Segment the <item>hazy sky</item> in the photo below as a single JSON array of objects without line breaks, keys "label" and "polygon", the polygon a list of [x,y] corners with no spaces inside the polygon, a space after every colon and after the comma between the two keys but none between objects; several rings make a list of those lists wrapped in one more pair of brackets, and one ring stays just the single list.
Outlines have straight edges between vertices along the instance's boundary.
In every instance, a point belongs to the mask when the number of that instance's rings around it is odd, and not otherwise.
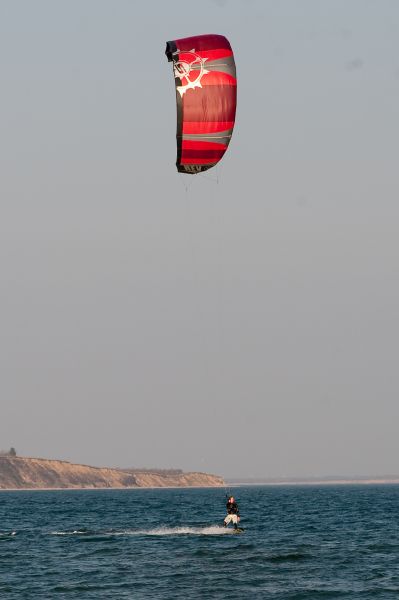
[{"label": "hazy sky", "polygon": [[[211,471],[230,476],[398,473],[399,435],[399,235],[399,2],[395,0],[154,1],[114,0],[4,0],[0,4],[0,447],[15,446],[20,453],[101,465],[178,467]],[[164,55],[165,41],[202,33],[222,33],[229,38],[236,56],[239,98],[235,133],[221,167],[204,176],[177,175],[175,168],[175,97],[172,70]]]}]

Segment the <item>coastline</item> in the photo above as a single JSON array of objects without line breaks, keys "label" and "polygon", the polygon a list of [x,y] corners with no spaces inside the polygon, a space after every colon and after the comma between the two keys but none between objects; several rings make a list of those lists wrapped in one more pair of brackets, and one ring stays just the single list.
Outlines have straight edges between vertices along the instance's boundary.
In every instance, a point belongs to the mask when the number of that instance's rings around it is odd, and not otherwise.
[{"label": "coastline", "polygon": [[272,481],[268,482],[264,481],[255,482],[230,482],[226,481],[226,487],[241,487],[270,486],[268,487],[277,486],[279,487],[284,486],[334,486],[375,485],[394,485],[399,484],[399,479],[371,479],[349,480],[344,479],[328,480],[303,480],[297,481],[293,480],[281,481]]},{"label": "coastline", "polygon": [[44,491],[121,491],[151,490],[153,490],[187,489],[213,489],[217,490],[224,489],[225,485],[202,486],[196,485],[186,485],[182,486],[145,486],[123,487],[52,487],[18,488],[0,488],[0,492],[23,492],[30,491],[28,492],[37,491],[37,492]]},{"label": "coastline", "polygon": [[88,465],[72,463],[68,461],[49,459],[3,455],[0,459],[0,490],[10,491],[23,490],[46,490],[79,489],[138,489],[147,488],[220,487],[224,485],[223,478],[214,474],[199,472],[185,472],[180,469],[155,469],[151,470],[135,469],[125,469],[105,467],[92,467]]},{"label": "coastline", "polygon": [[10,488],[0,488],[0,492],[30,492],[35,491],[39,492],[58,491],[131,491],[140,490],[203,489],[212,489],[219,490],[224,488],[257,487],[302,487],[321,486],[325,487],[330,486],[352,486],[389,485],[399,485],[399,479],[384,479],[346,480],[339,479],[335,480],[317,480],[311,481],[307,480],[299,481],[292,481],[250,482],[239,482],[229,483],[228,481],[223,485],[193,485],[175,486],[171,485],[167,486],[140,486],[128,487],[124,486],[118,487],[54,487]]}]

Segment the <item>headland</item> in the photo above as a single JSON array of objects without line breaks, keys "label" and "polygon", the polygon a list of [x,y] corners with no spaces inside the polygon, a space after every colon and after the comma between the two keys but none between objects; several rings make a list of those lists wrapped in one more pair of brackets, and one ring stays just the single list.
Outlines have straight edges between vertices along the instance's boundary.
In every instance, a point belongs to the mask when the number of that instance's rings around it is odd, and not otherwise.
[{"label": "headland", "polygon": [[179,469],[125,469],[91,466],[71,463],[67,461],[5,455],[0,457],[0,490],[69,489],[139,488],[146,488],[157,487],[161,488],[172,487],[219,487],[224,485],[223,478],[216,475],[198,472],[185,472]]}]

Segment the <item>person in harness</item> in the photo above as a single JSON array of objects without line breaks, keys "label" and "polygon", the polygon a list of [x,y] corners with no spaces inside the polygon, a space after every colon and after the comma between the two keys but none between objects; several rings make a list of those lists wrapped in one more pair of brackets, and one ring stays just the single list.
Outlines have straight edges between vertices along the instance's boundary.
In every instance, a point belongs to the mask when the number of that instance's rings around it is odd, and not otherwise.
[{"label": "person in harness", "polygon": [[238,524],[240,520],[238,504],[236,502],[233,496],[230,496],[226,504],[227,514],[224,520],[224,527],[227,527],[230,522],[232,522],[234,526],[234,530],[238,528]]}]

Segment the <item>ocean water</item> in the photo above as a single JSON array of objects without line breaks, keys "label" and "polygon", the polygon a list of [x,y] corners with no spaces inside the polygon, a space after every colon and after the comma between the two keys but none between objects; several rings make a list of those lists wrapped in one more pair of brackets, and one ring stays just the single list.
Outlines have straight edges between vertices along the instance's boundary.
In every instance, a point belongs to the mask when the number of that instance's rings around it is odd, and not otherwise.
[{"label": "ocean water", "polygon": [[341,599],[399,599],[399,486],[384,486],[294,487],[240,487],[232,490],[240,505],[244,533],[238,535],[219,526],[224,516],[225,489],[136,490],[0,492],[0,598],[5,600],[42,599],[184,599],[207,598],[292,600]]}]

